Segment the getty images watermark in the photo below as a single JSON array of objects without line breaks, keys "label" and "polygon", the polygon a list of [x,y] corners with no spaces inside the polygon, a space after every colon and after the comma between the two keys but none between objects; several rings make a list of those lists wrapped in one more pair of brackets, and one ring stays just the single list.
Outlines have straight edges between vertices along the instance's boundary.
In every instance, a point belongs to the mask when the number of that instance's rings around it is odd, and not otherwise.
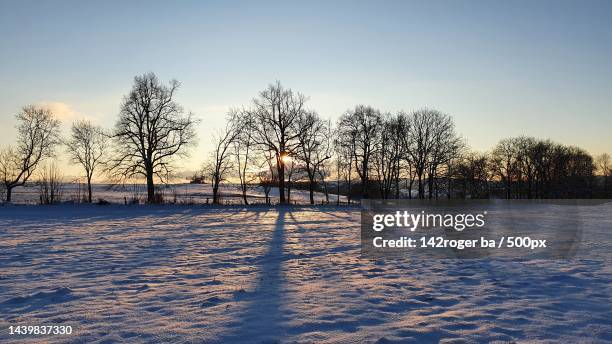
[{"label": "getty images watermark", "polygon": [[400,257],[441,258],[476,258],[493,257],[555,259],[572,258],[579,248],[583,232],[589,227],[589,213],[598,210],[594,208],[605,201],[591,200],[394,200],[365,200],[362,205],[361,247],[363,256],[377,258]]}]

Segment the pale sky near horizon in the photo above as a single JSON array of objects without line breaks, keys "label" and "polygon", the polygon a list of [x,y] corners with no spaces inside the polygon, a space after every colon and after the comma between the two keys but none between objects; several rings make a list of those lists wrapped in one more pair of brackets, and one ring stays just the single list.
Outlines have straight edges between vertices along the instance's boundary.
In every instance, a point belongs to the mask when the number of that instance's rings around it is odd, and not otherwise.
[{"label": "pale sky near horizon", "polygon": [[454,116],[457,130],[474,150],[489,151],[500,138],[527,134],[583,147],[593,154],[612,151],[612,1],[217,1],[0,1],[0,146],[15,141],[14,116],[25,104],[47,104],[55,110],[67,129],[74,119],[87,118],[110,129],[116,119],[122,96],[129,92],[134,76],[152,70],[165,82],[176,77],[182,84],[176,100],[203,121],[198,127],[199,143],[181,169],[194,170],[204,161],[211,147],[211,134],[223,126],[227,109],[247,105],[258,92],[275,80],[310,97],[309,106],[324,118],[335,120],[347,109],[365,103],[387,112],[432,107]]}]

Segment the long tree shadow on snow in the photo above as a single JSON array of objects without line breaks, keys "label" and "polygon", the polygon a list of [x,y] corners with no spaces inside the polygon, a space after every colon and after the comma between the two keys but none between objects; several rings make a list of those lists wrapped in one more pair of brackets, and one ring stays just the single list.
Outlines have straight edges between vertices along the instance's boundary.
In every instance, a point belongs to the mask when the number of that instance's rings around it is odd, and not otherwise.
[{"label": "long tree shadow on snow", "polygon": [[284,257],[285,229],[286,209],[279,207],[277,217],[271,238],[268,243],[267,252],[259,259],[260,273],[257,277],[257,284],[255,288],[247,291],[241,290],[236,293],[236,300],[247,304],[240,318],[229,324],[230,332],[218,338],[218,343],[239,342],[260,343],[277,342],[284,332],[281,310],[283,295],[282,297],[284,278],[282,268]]}]

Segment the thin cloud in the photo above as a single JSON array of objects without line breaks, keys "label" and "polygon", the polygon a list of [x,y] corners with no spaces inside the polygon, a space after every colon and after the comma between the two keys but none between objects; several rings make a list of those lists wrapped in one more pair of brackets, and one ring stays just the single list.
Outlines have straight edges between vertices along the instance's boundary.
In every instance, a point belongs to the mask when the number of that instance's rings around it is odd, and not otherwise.
[{"label": "thin cloud", "polygon": [[39,106],[42,106],[50,109],[59,120],[66,124],[71,123],[76,120],[86,119],[90,120],[89,116],[84,115],[77,111],[72,107],[68,104],[63,102],[45,102],[47,101],[36,104]]}]

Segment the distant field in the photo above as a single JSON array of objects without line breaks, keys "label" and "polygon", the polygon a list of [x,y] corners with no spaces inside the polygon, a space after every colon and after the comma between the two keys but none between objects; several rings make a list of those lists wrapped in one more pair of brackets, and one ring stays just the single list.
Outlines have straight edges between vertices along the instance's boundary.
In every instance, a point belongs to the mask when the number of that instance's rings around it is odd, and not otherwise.
[{"label": "distant field", "polygon": [[[158,189],[164,196],[165,201],[187,204],[199,204],[212,202],[212,189],[209,184],[185,184],[160,185]],[[95,202],[101,199],[112,203],[123,204],[138,198],[142,204],[146,199],[146,186],[141,184],[132,185],[128,184],[124,185],[93,184],[93,201]],[[18,187],[14,189],[12,202],[19,204],[39,204],[39,188],[32,183],[25,187]],[[73,183],[66,183],[62,189],[61,202],[69,202],[79,200],[86,196],[86,185]],[[221,203],[242,204],[242,197],[239,188],[233,185],[224,185],[221,189]],[[261,187],[255,186],[248,190],[248,198],[250,203],[265,203],[265,195]],[[309,202],[309,196],[308,191],[291,189],[291,203],[305,204]],[[315,202],[320,203],[326,199],[324,194],[320,192],[315,192]],[[278,190],[274,187],[270,193],[273,203],[278,202]],[[337,195],[329,193],[330,202],[336,202]],[[342,195],[339,200],[346,202],[346,198]]]},{"label": "distant field", "polygon": [[[126,341],[271,343],[276,342],[392,343],[449,341],[460,340],[486,342],[497,341],[612,342],[609,312],[612,299],[610,233],[610,204],[584,210],[594,223],[585,234],[577,257],[571,260],[412,260],[373,261],[360,257],[358,208],[312,207],[257,207],[115,206],[66,205],[52,206],[0,206],[0,342],[11,342],[5,329],[11,324],[60,324],[74,326],[73,336],[44,338],[51,342],[105,343]],[[22,339],[18,342],[40,342],[36,338]]]}]

